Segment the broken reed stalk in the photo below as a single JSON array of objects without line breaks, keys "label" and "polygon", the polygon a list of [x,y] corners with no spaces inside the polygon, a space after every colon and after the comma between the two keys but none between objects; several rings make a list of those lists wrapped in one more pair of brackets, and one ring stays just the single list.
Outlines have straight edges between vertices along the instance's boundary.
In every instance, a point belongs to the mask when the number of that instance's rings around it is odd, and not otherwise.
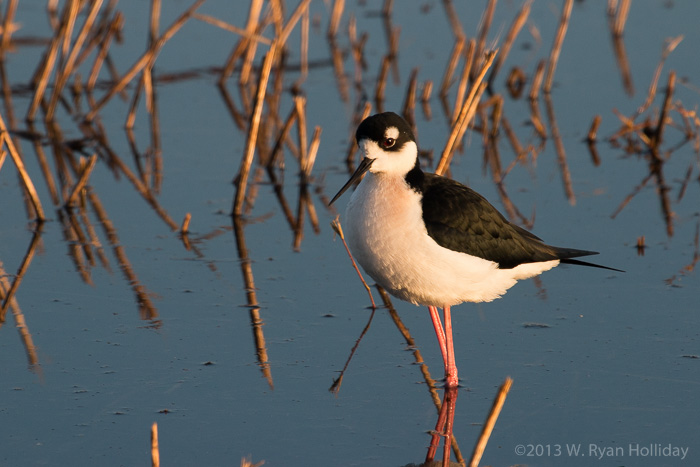
[{"label": "broken reed stalk", "polygon": [[24,165],[22,158],[14,144],[11,138],[1,114],[0,115],[0,148],[5,145],[16,167],[25,190],[30,199],[38,222],[42,222],[46,219],[37,191]]},{"label": "broken reed stalk", "polygon": [[345,3],[345,0],[335,0],[334,2],[327,33],[328,38],[333,38],[336,36],[342,16]]},{"label": "broken reed stalk", "polygon": [[637,109],[636,114],[632,119],[633,121],[638,116],[645,112],[654,100],[656,93],[663,66],[668,55],[678,46],[685,36],[681,35],[674,38],[667,39],[666,43],[662,51],[662,55],[656,69],[655,68],[654,76],[650,85],[647,97],[644,103]]},{"label": "broken reed stalk", "polygon": [[156,422],[153,422],[151,429],[151,459],[152,467],[159,467],[160,465],[159,447],[158,438],[158,427]]},{"label": "broken reed stalk", "polygon": [[293,97],[297,116],[297,133],[299,149],[299,165],[302,170],[306,166],[308,155],[307,132],[307,128],[305,111],[306,99],[304,96],[298,95]]},{"label": "broken reed stalk", "polygon": [[459,16],[454,9],[451,0],[444,0],[441,2],[444,8],[447,18],[453,32],[457,40],[463,40],[467,37],[462,28],[462,25],[460,21]]},{"label": "broken reed stalk", "polygon": [[652,144],[652,149],[657,149],[661,142],[667,116],[671,106],[672,102],[671,102],[675,87],[676,75],[675,71],[670,71],[664,101],[661,110],[656,128],[651,138]]},{"label": "broken reed stalk", "polygon": [[402,110],[402,114],[411,126],[415,128],[415,109],[417,82],[418,68],[414,68],[411,73],[409,80],[409,84],[407,88],[404,104]]},{"label": "broken reed stalk", "polygon": [[472,68],[470,70],[470,76],[473,80],[481,70],[482,61],[484,57],[484,52],[486,49],[486,39],[493,20],[497,0],[489,0],[482,16],[480,20],[478,36],[478,39],[476,43],[475,57]]},{"label": "broken reed stalk", "polygon": [[548,63],[547,71],[543,89],[546,94],[550,93],[553,83],[554,76],[557,64],[570,18],[573,5],[573,0],[566,0],[561,14],[560,21],[553,45]]},{"label": "broken reed stalk", "polygon": [[490,74],[488,80],[490,87],[508,55],[516,38],[529,17],[531,6],[533,0],[527,0],[523,5],[514,19],[503,43],[500,48],[500,52],[493,66]]},{"label": "broken reed stalk", "polygon": [[184,24],[194,13],[205,0],[195,0],[195,2],[168,27],[158,39],[155,44],[140,57],[137,61],[121,78],[118,82],[113,85],[110,89],[99,101],[95,103],[90,112],[85,116],[85,120],[89,122],[93,120],[101,108],[115,95],[123,90],[131,81],[159,52],[163,46]]},{"label": "broken reed stalk", "polygon": [[310,145],[307,154],[307,159],[305,164],[302,168],[302,172],[306,180],[309,178],[314,165],[320,144],[320,140],[322,129],[320,126],[315,126],[314,131]]},{"label": "broken reed stalk", "polygon": [[180,234],[185,235],[189,233],[189,227],[191,219],[191,213],[187,212],[185,216],[181,225],[180,230]]},{"label": "broken reed stalk", "polygon": [[5,291],[4,300],[0,307],[0,324],[4,322],[6,313],[11,303],[14,303],[13,299],[26,273],[31,263],[37,247],[39,243],[40,235],[42,224],[40,223],[35,231],[31,242],[24,256],[21,264],[16,273],[13,281],[9,288]]},{"label": "broken reed stalk", "polygon": [[455,99],[455,103],[451,120],[452,125],[457,121],[469,82],[470,75],[475,59],[475,55],[476,43],[474,39],[470,39],[467,48],[465,55],[465,60]]},{"label": "broken reed stalk", "polygon": [[439,93],[441,97],[446,96],[451,85],[453,75],[459,62],[460,57],[466,44],[466,39],[462,36],[456,39],[454,46],[444,74]]},{"label": "broken reed stalk", "polygon": [[432,110],[430,104],[430,100],[432,92],[433,86],[432,80],[428,80],[423,83],[422,88],[421,99],[421,105],[424,116],[426,120],[432,120]]},{"label": "broken reed stalk", "polygon": [[[38,370],[39,359],[37,353],[37,349],[33,341],[32,335],[27,325],[22,311],[15,297],[11,297],[10,306],[15,323],[15,326],[19,333],[25,349],[30,367]],[[5,270],[1,260],[0,262],[0,303],[5,299],[5,295],[11,286],[7,277],[11,277]],[[39,231],[41,227],[34,231],[34,237],[32,243],[36,242],[38,244],[40,235]],[[0,317],[0,329],[2,326],[4,317]]]},{"label": "broken reed stalk", "polygon": [[244,152],[238,177],[237,186],[232,213],[235,217],[242,215],[242,208],[246,190],[247,183],[255,151],[257,138],[268,81],[277,50],[278,45],[277,41],[274,41],[264,58],[257,89],[253,113],[251,114],[249,128]]},{"label": "broken reed stalk", "polygon": [[479,463],[499,415],[505,402],[508,393],[512,385],[513,381],[510,377],[507,377],[503,384],[500,386],[499,391],[494,401],[488,417],[483,427],[478,441],[474,449],[469,466],[472,467],[478,467]]},{"label": "broken reed stalk", "polygon": [[271,39],[255,33],[249,34],[247,30],[230,24],[215,17],[200,13],[194,13],[191,18],[202,21],[224,30],[240,35],[243,37],[253,41],[268,45],[272,43]]},{"label": "broken reed stalk", "polygon": [[66,199],[65,206],[67,207],[75,204],[80,193],[87,183],[90,175],[95,166],[97,159],[97,155],[95,152],[89,159],[82,169],[82,171],[79,179],[67,200]]},{"label": "broken reed stalk", "polygon": [[[97,14],[102,4],[102,0],[94,0],[90,8],[90,10],[67,58],[61,69],[57,71],[53,92],[45,116],[46,120],[53,120],[57,104],[64,87],[73,71],[79,54],[97,16]],[[70,38],[71,29],[65,32],[65,38]],[[77,9],[74,14],[77,15]]]},{"label": "broken reed stalk", "polygon": [[558,127],[557,121],[554,113],[554,109],[550,94],[545,94],[544,98],[545,102],[545,106],[550,126],[551,134],[553,139],[558,161],[561,168],[562,176],[565,192],[569,201],[572,206],[576,204],[576,198],[573,187],[565,149]]},{"label": "broken reed stalk", "polygon": [[117,33],[122,30],[124,19],[122,12],[116,12],[114,17],[99,43],[100,46],[92,66],[90,72],[86,87],[88,93],[92,92],[96,84],[102,65],[107,57],[110,45],[112,40]]},{"label": "broken reed stalk", "polygon": [[0,43],[0,54],[3,54],[9,48],[11,41],[12,34],[14,30],[13,22],[17,8],[18,0],[10,0],[7,4],[7,6],[2,27],[2,40]]},{"label": "broken reed stalk", "polygon": [[616,13],[613,26],[613,34],[618,37],[622,36],[628,15],[631,4],[631,0],[621,0],[620,4],[616,9]]},{"label": "broken reed stalk", "polygon": [[599,115],[595,115],[587,136],[586,140],[590,143],[597,141],[597,132],[599,128],[603,118]]},{"label": "broken reed stalk", "polygon": [[383,108],[383,104],[385,97],[386,82],[391,63],[391,58],[388,56],[384,56],[382,60],[381,65],[380,71],[376,82],[375,91],[375,102],[379,112],[381,112]]},{"label": "broken reed stalk", "polygon": [[439,175],[443,174],[449,166],[457,141],[461,140],[467,128],[468,124],[474,117],[478,104],[487,84],[483,82],[484,76],[493,62],[497,51],[487,53],[485,61],[480,72],[473,82],[470,92],[462,106],[458,119],[452,126],[452,130],[442,154],[435,173]]}]

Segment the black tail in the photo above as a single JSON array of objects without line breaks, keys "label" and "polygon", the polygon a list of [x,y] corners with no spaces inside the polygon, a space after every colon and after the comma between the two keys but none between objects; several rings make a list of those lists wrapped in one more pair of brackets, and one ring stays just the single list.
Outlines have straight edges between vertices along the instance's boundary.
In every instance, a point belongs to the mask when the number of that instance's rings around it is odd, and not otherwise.
[{"label": "black tail", "polygon": [[614,268],[596,264],[579,260],[573,259],[560,259],[560,263],[564,264],[568,264],[584,266],[591,267],[599,268],[619,272],[624,272],[626,271]]}]

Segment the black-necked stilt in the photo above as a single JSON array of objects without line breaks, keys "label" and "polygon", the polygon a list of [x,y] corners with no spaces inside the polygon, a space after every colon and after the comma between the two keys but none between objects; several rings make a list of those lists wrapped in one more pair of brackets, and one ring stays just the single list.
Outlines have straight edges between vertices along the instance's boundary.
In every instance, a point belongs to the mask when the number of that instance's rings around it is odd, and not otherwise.
[{"label": "black-necked stilt", "polygon": [[[401,299],[428,307],[444,360],[447,387],[455,387],[458,382],[453,346],[450,307],[463,302],[483,302],[497,299],[519,280],[533,277],[562,263],[580,264],[608,268],[576,260],[571,258],[596,254],[596,252],[550,246],[533,234],[507,221],[486,199],[466,186],[445,177],[423,172],[420,167],[416,142],[411,128],[405,120],[395,113],[387,112],[366,118],[357,128],[356,139],[364,158],[350,179],[333,198],[331,205],[355,182],[367,173],[352,195],[345,214],[346,235],[351,252],[367,273],[388,292]],[[444,329],[436,308],[442,306],[444,313]]]}]

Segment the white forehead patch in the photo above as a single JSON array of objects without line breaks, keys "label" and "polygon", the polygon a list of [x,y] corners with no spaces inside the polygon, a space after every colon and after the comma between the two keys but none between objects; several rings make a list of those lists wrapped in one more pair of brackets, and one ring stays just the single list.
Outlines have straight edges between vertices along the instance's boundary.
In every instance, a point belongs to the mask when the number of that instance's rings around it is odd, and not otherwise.
[{"label": "white forehead patch", "polygon": [[387,128],[385,132],[384,137],[387,138],[397,139],[399,135],[399,129],[393,126],[388,128]]}]

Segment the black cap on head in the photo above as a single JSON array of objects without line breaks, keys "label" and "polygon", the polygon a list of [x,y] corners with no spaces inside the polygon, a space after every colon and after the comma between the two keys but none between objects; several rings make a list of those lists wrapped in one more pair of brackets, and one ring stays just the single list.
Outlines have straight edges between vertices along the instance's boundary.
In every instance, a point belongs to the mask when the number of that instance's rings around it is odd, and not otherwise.
[{"label": "black cap on head", "polygon": [[[398,143],[402,143],[408,141],[416,141],[413,132],[409,124],[400,116],[393,112],[385,112],[368,117],[362,121],[356,132],[356,139],[358,142],[365,137],[378,142],[385,138],[385,133],[387,128],[394,127],[399,130],[399,136],[396,138]],[[395,144],[397,149],[403,144]]]}]

